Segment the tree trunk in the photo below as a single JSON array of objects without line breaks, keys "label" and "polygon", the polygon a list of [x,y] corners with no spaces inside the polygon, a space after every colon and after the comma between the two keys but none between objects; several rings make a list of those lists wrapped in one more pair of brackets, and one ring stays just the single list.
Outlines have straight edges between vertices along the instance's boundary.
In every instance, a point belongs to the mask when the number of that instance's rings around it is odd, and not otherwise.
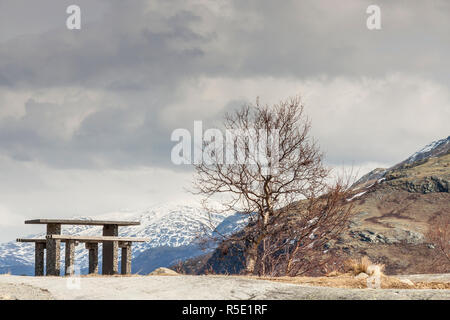
[{"label": "tree trunk", "polygon": [[265,237],[267,234],[266,227],[269,222],[270,215],[268,211],[264,211],[262,221],[260,221],[260,233],[257,238],[250,242],[245,253],[246,255],[246,263],[245,270],[246,274],[252,274],[254,273],[258,256],[258,248],[262,241],[264,241]]},{"label": "tree trunk", "polygon": [[256,243],[252,242],[247,249],[246,256],[246,263],[245,270],[246,274],[253,274],[255,269],[257,258],[258,247],[258,243]]},{"label": "tree trunk", "polygon": [[270,215],[268,211],[267,211],[263,213],[263,228],[264,228],[268,225],[269,221]]}]

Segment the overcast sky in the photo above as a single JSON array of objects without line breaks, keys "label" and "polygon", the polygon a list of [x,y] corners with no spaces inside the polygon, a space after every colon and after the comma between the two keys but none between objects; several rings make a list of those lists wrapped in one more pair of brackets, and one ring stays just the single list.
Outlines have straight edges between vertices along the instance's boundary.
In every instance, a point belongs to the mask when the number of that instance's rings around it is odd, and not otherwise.
[{"label": "overcast sky", "polygon": [[[446,0],[426,1],[367,1],[269,0],[124,1],[0,0],[0,241],[11,240],[32,230],[23,224],[24,219],[98,214],[125,209],[136,210],[166,202],[184,201],[190,197],[182,188],[190,186],[191,170],[171,164],[170,152],[175,143],[170,141],[171,132],[177,128],[192,128],[194,119],[214,123],[225,111],[260,97],[261,102],[270,104],[293,95],[301,94],[312,123],[312,132],[326,155],[327,163],[334,166],[353,166],[364,173],[376,167],[393,165],[432,141],[449,136],[450,102],[450,2]],[[67,30],[66,7],[75,3],[81,7],[81,30]],[[367,7],[376,3],[381,9],[381,30],[370,30],[366,27]]]}]

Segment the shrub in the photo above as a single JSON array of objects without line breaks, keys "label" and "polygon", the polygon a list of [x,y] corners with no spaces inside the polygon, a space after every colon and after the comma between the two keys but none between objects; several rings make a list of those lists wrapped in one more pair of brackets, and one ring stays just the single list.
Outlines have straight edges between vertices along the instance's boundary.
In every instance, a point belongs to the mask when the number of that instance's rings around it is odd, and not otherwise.
[{"label": "shrub", "polygon": [[366,256],[365,256],[358,259],[350,259],[347,264],[348,266],[349,271],[355,276],[361,273],[365,273],[369,275],[370,276],[376,274],[382,275],[385,265],[383,264],[376,264],[372,263],[368,257]]}]

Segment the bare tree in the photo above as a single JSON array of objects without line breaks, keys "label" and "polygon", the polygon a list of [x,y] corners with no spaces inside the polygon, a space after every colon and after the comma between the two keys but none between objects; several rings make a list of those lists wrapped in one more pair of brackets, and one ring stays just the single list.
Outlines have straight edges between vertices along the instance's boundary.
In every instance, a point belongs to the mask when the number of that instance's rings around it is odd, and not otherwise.
[{"label": "bare tree", "polygon": [[[244,233],[245,260],[245,269],[247,273],[254,273],[261,250],[267,255],[269,248],[280,247],[275,245],[282,235],[287,236],[293,229],[287,227],[291,211],[285,210],[295,203],[307,200],[306,208],[302,213],[296,226],[303,225],[309,230],[301,234],[314,237],[310,234],[321,237],[335,228],[333,221],[341,213],[345,215],[340,209],[346,189],[340,184],[330,189],[326,182],[330,172],[323,164],[321,151],[309,135],[311,124],[304,114],[304,109],[298,96],[281,102],[271,107],[260,105],[258,101],[255,105],[247,105],[225,116],[224,125],[227,132],[226,148],[221,148],[217,137],[204,143],[202,150],[208,154],[208,160],[194,165],[196,172],[194,193],[205,196],[205,206],[208,207],[208,202],[213,196],[219,197],[224,210],[239,212],[249,216],[249,224]],[[289,253],[292,257],[297,256],[298,250]],[[302,241],[297,241],[299,248]],[[292,268],[292,262],[287,268]]]},{"label": "bare tree", "polygon": [[431,265],[435,271],[442,272],[450,272],[450,217],[444,213],[442,215],[434,219],[430,224],[427,234],[428,239],[434,247],[434,255],[431,256]]},{"label": "bare tree", "polygon": [[346,262],[342,255],[337,252],[333,245],[348,227],[348,221],[353,209],[353,203],[347,203],[348,193],[348,183],[339,181],[329,187],[322,197],[308,199],[290,205],[283,209],[278,222],[270,227],[271,231],[264,241],[264,252],[261,256],[258,273],[265,275],[271,275],[275,276],[284,275],[294,276],[304,274],[316,275],[339,269]]}]

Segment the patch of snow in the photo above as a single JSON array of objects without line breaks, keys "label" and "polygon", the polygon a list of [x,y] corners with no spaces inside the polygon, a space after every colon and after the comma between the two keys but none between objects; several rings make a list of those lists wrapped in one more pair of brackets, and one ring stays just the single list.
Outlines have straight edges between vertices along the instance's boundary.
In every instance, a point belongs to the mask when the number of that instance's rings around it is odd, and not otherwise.
[{"label": "patch of snow", "polygon": [[442,139],[433,142],[427,145],[419,151],[415,152],[412,156],[405,160],[405,162],[410,163],[414,162],[419,159],[421,158],[421,156],[431,152],[435,149],[442,146],[447,144],[450,143],[450,137]]},{"label": "patch of snow", "polygon": [[350,201],[361,196],[367,192],[367,190],[365,191],[363,191],[356,194],[350,198],[349,198],[345,200]]}]

